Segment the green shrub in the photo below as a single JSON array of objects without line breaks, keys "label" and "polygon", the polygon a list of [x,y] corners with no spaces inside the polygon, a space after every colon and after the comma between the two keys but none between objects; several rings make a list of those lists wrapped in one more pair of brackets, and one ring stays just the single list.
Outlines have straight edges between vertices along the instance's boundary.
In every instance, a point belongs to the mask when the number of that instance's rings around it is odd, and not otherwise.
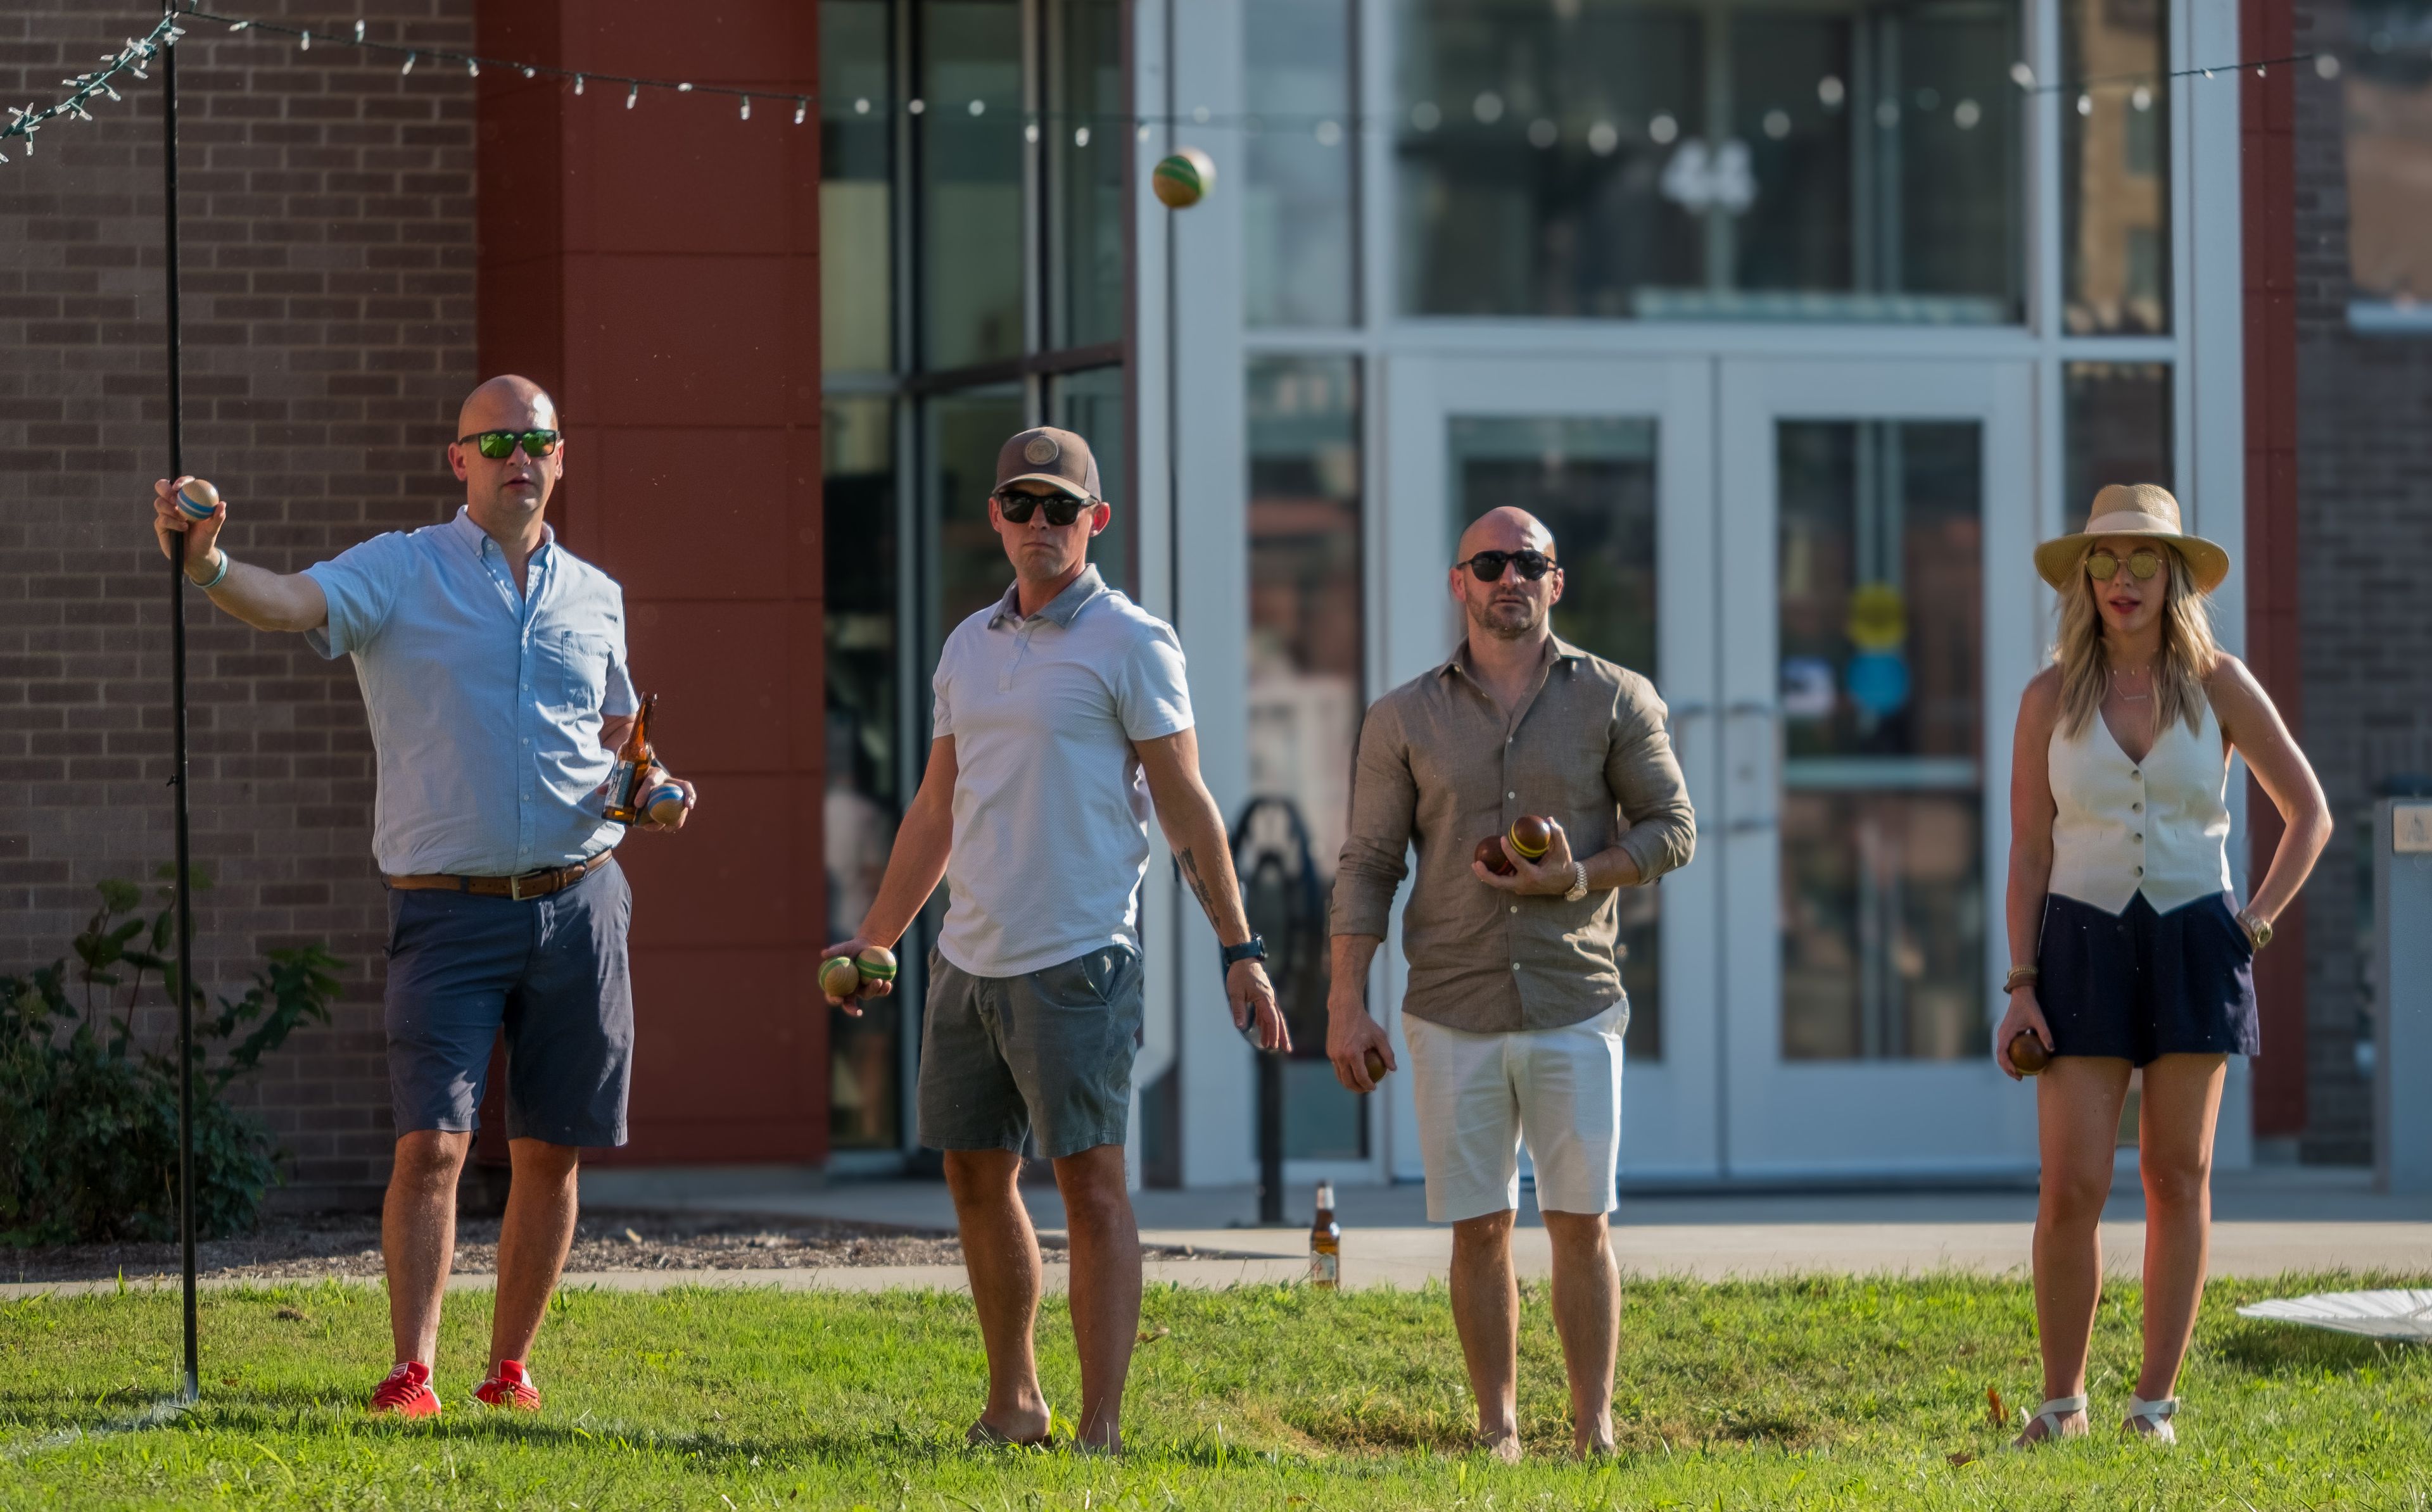
[{"label": "green shrub", "polygon": [[[128,882],[98,882],[102,902],[73,944],[76,967],[62,960],[24,976],[0,975],[0,1243],[18,1245],[175,1237],[177,1207],[177,1073],[175,1034],[157,1047],[137,1042],[134,1015],[147,975],[157,976],[174,1004],[177,986],[170,888],[160,888],[164,906],[148,921],[138,913],[142,889]],[[224,1102],[223,1094],[307,1020],[327,1023],[343,965],[317,944],[272,951],[242,998],[219,998],[216,1015],[197,1000],[194,1029],[194,1126],[197,1234],[211,1238],[251,1228],[265,1190],[278,1179],[278,1151],[265,1129]]]}]

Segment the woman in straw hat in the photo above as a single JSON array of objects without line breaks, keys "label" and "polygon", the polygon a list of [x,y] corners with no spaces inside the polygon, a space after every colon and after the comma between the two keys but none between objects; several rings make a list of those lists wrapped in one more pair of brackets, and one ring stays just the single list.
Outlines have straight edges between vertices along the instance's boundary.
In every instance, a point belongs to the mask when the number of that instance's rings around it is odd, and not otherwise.
[{"label": "woman in straw hat", "polygon": [[[2052,1056],[2037,1085],[2042,1181],[2033,1266],[2047,1401],[2018,1438],[2022,1445],[2086,1432],[2086,1369],[2103,1271],[2097,1226],[2111,1184],[2117,1132],[2133,1068],[2143,1069],[2137,1153],[2147,1203],[2142,1368],[2122,1427],[2170,1442],[2176,1378],[2192,1333],[2206,1269],[2211,1149],[2228,1055],[2259,1049],[2251,961],[2308,874],[2332,828],[2316,776],[2252,672],[2215,644],[2205,599],[2230,568],[2222,546],[2181,531],[2178,502],[2159,485],[2103,487],[2084,530],[2041,545],[2036,570],[2061,596],[2055,659],[2025,690],[2016,733],[2007,923],[2013,966],[1994,1055],[2014,1079],[2013,1039],[2031,1033]],[[2235,900],[2226,849],[2228,754],[2240,753],[2286,821],[2271,867],[2242,908]]]}]

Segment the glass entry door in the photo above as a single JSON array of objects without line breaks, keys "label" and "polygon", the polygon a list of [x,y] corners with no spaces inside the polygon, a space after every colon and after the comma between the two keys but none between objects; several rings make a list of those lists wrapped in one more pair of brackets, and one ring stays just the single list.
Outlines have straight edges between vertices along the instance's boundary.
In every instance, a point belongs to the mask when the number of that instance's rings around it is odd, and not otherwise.
[{"label": "glass entry door", "polygon": [[[1413,357],[1391,359],[1385,374],[1387,445],[1381,449],[1382,521],[1373,595],[1382,606],[1378,689],[1398,685],[1445,660],[1463,631],[1445,581],[1459,534],[1471,519],[1497,506],[1513,505],[1538,515],[1554,533],[1567,585],[1552,618],[1558,635],[1652,679],[1668,703],[1693,799],[1702,810],[1716,783],[1713,367],[1712,361]],[[1721,1171],[1716,1101],[1720,872],[1701,864],[1622,898],[1623,980],[1632,1004],[1624,1100],[1624,1174],[1638,1179],[1710,1179]],[[1389,1081],[1388,1157],[1397,1178],[1422,1173],[1408,1077]],[[1399,1010],[1405,966],[1398,938],[1389,941],[1373,1002]]]},{"label": "glass entry door", "polygon": [[2001,1079],[1988,1060],[1989,1033],[2007,949],[2000,920],[2006,855],[2009,731],[2019,692],[2034,668],[2038,629],[2028,563],[2034,534],[2026,420],[2032,395],[2023,364],[1727,361],[1721,363],[1718,486],[1722,777],[1718,806],[1702,804],[1698,865],[1719,871],[1728,922],[1721,958],[1723,1167],[1736,1177],[2017,1169],[2033,1165],[2033,1096]]}]

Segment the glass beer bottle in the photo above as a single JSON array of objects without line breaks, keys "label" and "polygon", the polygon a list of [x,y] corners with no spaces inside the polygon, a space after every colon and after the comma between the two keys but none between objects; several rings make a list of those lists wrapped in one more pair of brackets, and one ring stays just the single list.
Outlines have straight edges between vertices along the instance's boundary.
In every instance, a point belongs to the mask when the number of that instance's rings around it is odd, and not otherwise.
[{"label": "glass beer bottle", "polygon": [[1316,1187],[1316,1210],[1310,1233],[1310,1258],[1309,1281],[1311,1285],[1323,1289],[1339,1289],[1341,1228],[1336,1219],[1334,1188],[1331,1181],[1321,1181]]},{"label": "glass beer bottle", "polygon": [[643,777],[652,764],[654,755],[646,731],[655,704],[655,694],[647,694],[642,696],[634,722],[620,750],[609,781],[608,799],[603,811],[604,819],[631,826],[642,818],[637,807]]}]

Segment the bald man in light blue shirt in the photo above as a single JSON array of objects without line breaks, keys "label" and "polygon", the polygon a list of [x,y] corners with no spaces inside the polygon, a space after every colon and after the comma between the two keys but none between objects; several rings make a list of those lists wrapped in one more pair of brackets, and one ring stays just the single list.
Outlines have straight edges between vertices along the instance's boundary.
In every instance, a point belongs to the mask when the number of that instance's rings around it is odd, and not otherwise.
[{"label": "bald man in light blue shirt", "polygon": [[514,1177],[501,1232],[490,1369],[474,1395],[489,1404],[537,1409],[541,1398],[524,1365],[572,1240],[580,1148],[624,1143],[633,1012],[625,946],[632,897],[611,855],[625,828],[602,817],[615,760],[638,707],[628,669],[621,588],[559,545],[542,516],[566,456],[552,399],[529,379],[504,376],[482,383],[465,401],[448,458],[467,502],[448,523],[376,537],[299,573],[285,576],[233,561],[218,545],[229,506],[190,522],[176,502],[184,479],[156,482],[155,529],[166,552],[184,532],[186,573],[220,608],[259,630],[301,631],[319,654],[354,661],[378,759],[373,848],[391,893],[385,1020],[398,1139],[382,1224],[397,1363],[372,1396],[372,1411],[431,1417],[441,1409],[430,1378],[454,1236],[454,1191],[471,1144],[493,1041],[503,1030],[508,1046],[508,1129]]}]

